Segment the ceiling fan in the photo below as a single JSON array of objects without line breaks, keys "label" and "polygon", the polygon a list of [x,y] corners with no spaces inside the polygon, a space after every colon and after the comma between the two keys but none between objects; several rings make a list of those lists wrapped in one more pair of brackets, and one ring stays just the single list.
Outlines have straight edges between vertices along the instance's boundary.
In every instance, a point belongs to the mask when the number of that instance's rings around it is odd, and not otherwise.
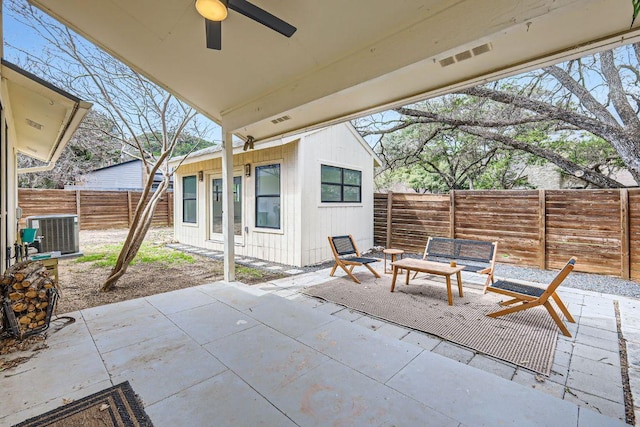
[{"label": "ceiling fan", "polygon": [[221,50],[221,29],[222,21],[227,18],[228,9],[233,10],[287,37],[291,37],[295,32],[297,28],[262,9],[245,0],[196,0],[196,8],[199,14],[205,18],[206,40],[206,46],[210,49]]}]

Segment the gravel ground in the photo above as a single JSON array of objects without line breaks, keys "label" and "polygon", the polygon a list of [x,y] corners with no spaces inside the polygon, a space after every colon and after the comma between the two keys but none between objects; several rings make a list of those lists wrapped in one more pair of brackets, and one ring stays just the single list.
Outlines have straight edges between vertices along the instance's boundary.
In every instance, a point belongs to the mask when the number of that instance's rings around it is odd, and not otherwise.
[{"label": "gravel ground", "polygon": [[[640,298],[640,284],[633,281],[625,280],[616,277],[578,272],[573,272],[563,281],[562,286],[603,293],[617,295],[627,297]],[[524,267],[502,264],[496,264],[495,275],[501,277],[518,279],[545,283],[549,283],[556,275],[558,271],[541,270],[533,268]]]},{"label": "gravel ground", "polygon": [[[573,272],[563,281],[562,286],[603,293],[635,298],[640,298],[640,283],[610,276],[577,272]],[[504,264],[496,263],[495,272],[495,276],[500,278],[521,280],[541,283],[546,284],[550,283],[557,274],[557,270],[543,270],[527,267],[521,267],[508,264]],[[371,256],[383,258],[383,253],[379,251],[368,252],[367,256]],[[423,254],[405,254],[404,256],[408,257],[421,258]]]}]

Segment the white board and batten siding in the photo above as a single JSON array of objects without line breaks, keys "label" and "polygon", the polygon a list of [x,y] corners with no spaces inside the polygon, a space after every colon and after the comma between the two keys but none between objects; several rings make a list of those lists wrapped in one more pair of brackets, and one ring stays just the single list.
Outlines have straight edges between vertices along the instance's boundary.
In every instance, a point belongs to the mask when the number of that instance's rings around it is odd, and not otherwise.
[{"label": "white board and batten siding", "polygon": [[[296,180],[297,141],[286,145],[260,150],[249,151],[233,156],[234,176],[242,176],[243,209],[242,218],[243,236],[236,236],[235,255],[271,261],[289,265],[300,265],[299,247],[295,242],[295,229],[298,216],[298,208],[292,195],[300,194],[299,184]],[[221,157],[211,159],[181,166],[176,172],[174,223],[175,238],[182,243],[219,251],[225,249],[221,236],[211,236],[211,227],[209,214],[212,204],[212,195],[211,180],[221,176]],[[281,177],[281,228],[278,230],[255,228],[255,167],[280,163]],[[197,203],[198,207],[196,224],[183,223],[182,214],[182,178],[186,176],[198,176],[198,171],[203,171],[203,181],[197,181]],[[251,165],[251,176],[245,177],[243,166],[247,163]]]},{"label": "white board and batten siding", "polygon": [[[328,243],[328,236],[352,234],[360,251],[364,251],[373,247],[373,182],[374,164],[372,156],[364,146],[365,142],[349,124],[332,126],[307,136],[300,148],[300,163],[304,165],[301,178],[305,186],[301,199],[302,213],[301,241],[302,247],[302,265],[312,264],[333,258]],[[321,168],[322,164],[355,170],[362,171],[361,203],[321,203]]]},{"label": "white board and batten siding", "polygon": [[[243,219],[242,236],[236,236],[235,255],[296,266],[304,266],[332,259],[327,239],[330,235],[351,234],[356,238],[359,249],[364,250],[373,247],[373,174],[374,162],[372,152],[350,124],[345,123],[308,133],[273,144],[266,148],[237,153],[233,157],[234,176],[242,176]],[[196,157],[191,163],[182,165],[176,172],[174,222],[175,237],[181,243],[214,250],[223,251],[222,236],[210,235],[210,214],[212,203],[211,178],[221,177],[221,159],[218,151],[199,162]],[[281,180],[281,228],[277,230],[255,227],[255,166],[280,164]],[[321,203],[321,168],[322,164],[362,171],[362,203]],[[198,176],[199,171],[203,171],[203,181],[197,181],[197,224],[187,224],[182,222],[182,178],[186,176]],[[251,176],[245,177],[244,168],[247,163],[251,165]]]}]

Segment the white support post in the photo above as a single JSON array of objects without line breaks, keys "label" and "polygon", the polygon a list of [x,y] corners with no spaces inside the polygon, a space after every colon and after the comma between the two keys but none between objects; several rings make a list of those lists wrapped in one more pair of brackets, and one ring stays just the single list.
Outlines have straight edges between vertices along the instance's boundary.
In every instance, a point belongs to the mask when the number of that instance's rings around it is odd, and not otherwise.
[{"label": "white support post", "polygon": [[223,127],[222,132],[223,139],[222,144],[222,184],[223,188],[222,203],[223,217],[222,217],[224,248],[224,279],[227,283],[235,281],[235,269],[234,224],[233,181],[233,150],[232,133],[226,132]]}]

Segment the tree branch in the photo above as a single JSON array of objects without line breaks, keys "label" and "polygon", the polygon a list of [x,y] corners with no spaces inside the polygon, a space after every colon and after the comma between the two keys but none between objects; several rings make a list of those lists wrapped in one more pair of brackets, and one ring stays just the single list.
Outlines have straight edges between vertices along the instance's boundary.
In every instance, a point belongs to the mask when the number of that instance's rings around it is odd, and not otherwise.
[{"label": "tree branch", "polygon": [[573,175],[577,172],[583,174],[580,178],[600,188],[620,188],[625,187],[621,183],[590,169],[584,167],[561,156],[553,151],[529,144],[510,137],[483,129],[465,126],[460,128],[463,131],[477,136],[493,140],[503,144],[529,153],[552,162],[568,174]]},{"label": "tree branch", "polygon": [[624,131],[618,126],[612,126],[606,123],[599,122],[597,119],[592,118],[570,111],[555,107],[556,106],[515,94],[495,90],[484,87],[473,87],[458,92],[458,93],[491,99],[497,102],[508,104],[512,104],[544,116],[549,119],[553,119],[563,121],[585,130],[606,140],[625,138]]}]

